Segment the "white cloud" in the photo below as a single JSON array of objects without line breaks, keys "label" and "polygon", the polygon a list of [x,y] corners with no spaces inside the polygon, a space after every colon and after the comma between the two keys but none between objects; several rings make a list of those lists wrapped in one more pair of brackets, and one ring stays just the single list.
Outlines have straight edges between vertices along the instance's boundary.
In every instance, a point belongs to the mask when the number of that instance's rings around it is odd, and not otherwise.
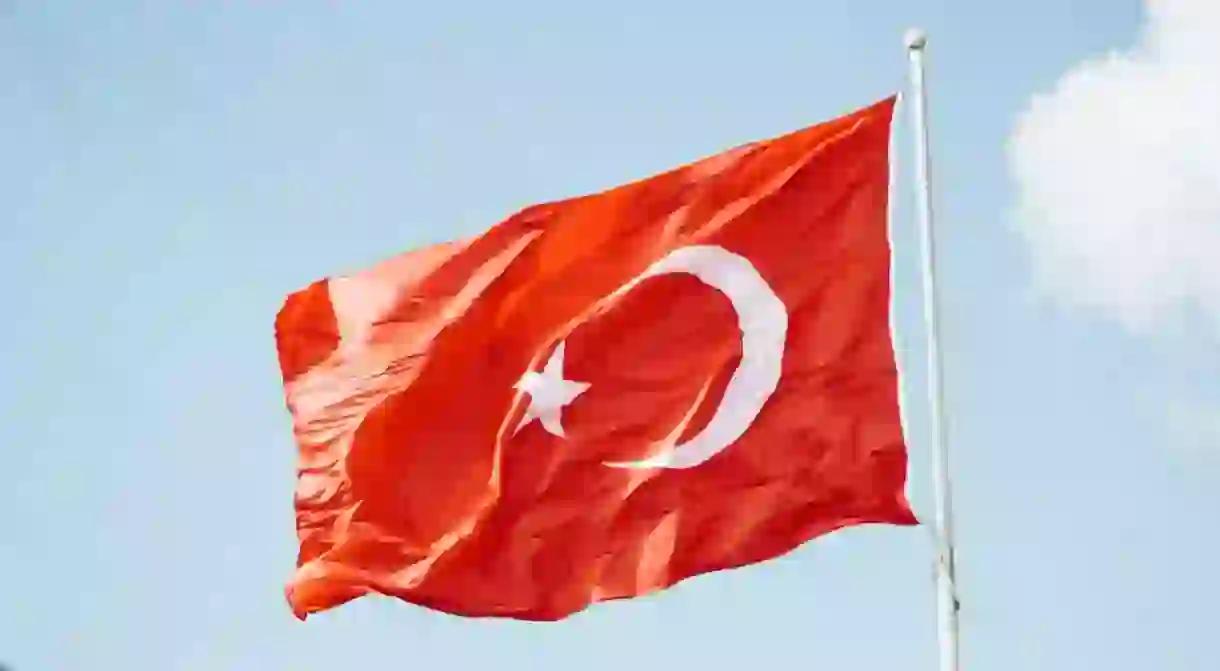
[{"label": "white cloud", "polygon": [[1050,93],[1036,96],[1020,117],[1010,139],[1010,165],[1018,187],[1018,228],[1028,243],[1037,282],[1059,301],[1103,310],[1136,331],[1151,331],[1184,309],[1200,309],[1220,327],[1220,0],[1145,0],[1145,20],[1138,43],[1130,50],[1084,61],[1065,74]]}]

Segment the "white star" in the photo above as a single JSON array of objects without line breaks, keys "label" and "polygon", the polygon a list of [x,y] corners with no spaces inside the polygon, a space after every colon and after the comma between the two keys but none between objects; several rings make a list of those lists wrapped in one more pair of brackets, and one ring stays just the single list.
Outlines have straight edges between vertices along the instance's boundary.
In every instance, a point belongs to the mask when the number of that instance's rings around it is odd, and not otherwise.
[{"label": "white star", "polygon": [[558,437],[564,437],[565,433],[561,422],[561,410],[589,387],[589,383],[566,380],[563,375],[563,367],[565,342],[561,341],[545,365],[541,373],[529,371],[516,383],[515,388],[530,395],[530,402],[525,414],[516,430],[518,431],[533,420],[538,419],[546,431]]}]

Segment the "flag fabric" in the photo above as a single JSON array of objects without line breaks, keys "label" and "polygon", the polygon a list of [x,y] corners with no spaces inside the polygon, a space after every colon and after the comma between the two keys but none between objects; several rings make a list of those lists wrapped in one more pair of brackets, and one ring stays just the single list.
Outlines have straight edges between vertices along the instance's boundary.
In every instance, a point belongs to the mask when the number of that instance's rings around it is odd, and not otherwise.
[{"label": "flag fabric", "polygon": [[904,491],[908,464],[899,413],[897,367],[890,331],[891,255],[888,235],[889,137],[895,97],[837,119],[738,149],[595,195],[529,207],[476,237],[405,253],[361,272],[323,280],[289,296],[276,319],[276,341],[299,457],[295,503],[300,546],[297,570],[285,591],[298,618],[374,592],[456,615],[559,620],[598,602],[645,595],[696,575],[765,561],[839,528],[869,523],[915,525]]}]

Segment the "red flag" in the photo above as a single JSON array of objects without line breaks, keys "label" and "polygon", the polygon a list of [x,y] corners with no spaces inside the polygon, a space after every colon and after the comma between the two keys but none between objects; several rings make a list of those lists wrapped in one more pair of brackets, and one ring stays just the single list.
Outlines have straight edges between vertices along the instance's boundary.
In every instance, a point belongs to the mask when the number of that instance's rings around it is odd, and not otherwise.
[{"label": "red flag", "polygon": [[563,618],[596,602],[648,594],[694,575],[764,561],[838,528],[866,523],[915,524],[905,493],[906,455],[899,414],[896,364],[889,331],[890,251],[887,235],[888,147],[894,98],[839,119],[745,147],[599,194],[528,208],[475,238],[407,253],[362,272],[319,282],[289,297],[276,320],[276,333],[287,399],[300,452],[296,506],[301,555],[286,595],[299,618],[374,592],[455,614],[545,620]]}]

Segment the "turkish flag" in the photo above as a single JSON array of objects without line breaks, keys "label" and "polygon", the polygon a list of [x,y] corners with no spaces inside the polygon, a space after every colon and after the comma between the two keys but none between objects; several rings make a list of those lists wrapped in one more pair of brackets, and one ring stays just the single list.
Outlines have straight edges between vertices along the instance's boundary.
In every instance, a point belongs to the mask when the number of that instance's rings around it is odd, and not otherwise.
[{"label": "turkish flag", "polygon": [[850,115],[768,141],[759,142],[600,194],[527,208],[475,238],[410,252],[351,275],[321,281],[288,297],[276,320],[276,339],[299,455],[296,509],[301,554],[286,594],[298,618],[374,592],[459,615],[544,620],[561,619],[596,602],[644,595],[698,574],[760,562],[836,529],[865,523],[916,524],[904,493],[907,466],[889,314],[891,261],[887,230],[890,129],[894,97]]}]

